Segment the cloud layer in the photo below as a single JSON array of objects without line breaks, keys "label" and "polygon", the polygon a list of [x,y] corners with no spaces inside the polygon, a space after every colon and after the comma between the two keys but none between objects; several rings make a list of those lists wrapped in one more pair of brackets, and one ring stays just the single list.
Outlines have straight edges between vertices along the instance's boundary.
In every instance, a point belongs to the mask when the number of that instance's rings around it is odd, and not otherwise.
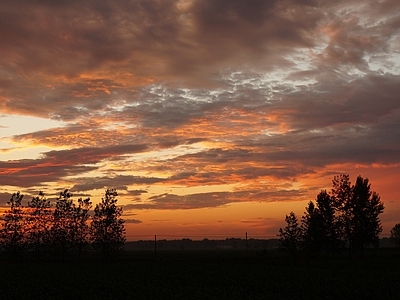
[{"label": "cloud layer", "polygon": [[[107,187],[118,187],[128,209],[143,210],[195,209],[217,207],[241,202],[304,201],[321,188],[318,178],[329,178],[337,171],[347,171],[343,166],[388,167],[400,164],[400,100],[400,6],[396,0],[377,1],[279,0],[270,1],[212,0],[42,1],[13,0],[1,2],[0,7],[0,110],[2,116],[28,116],[61,121],[63,126],[37,130],[32,123],[32,132],[1,136],[0,153],[14,156],[0,161],[0,178],[2,185],[10,187],[48,189],[68,185],[75,192],[94,193]],[[19,157],[18,150],[43,148],[41,156]],[[140,224],[140,220],[132,219],[129,223]],[[7,128],[0,124],[0,133]]]}]

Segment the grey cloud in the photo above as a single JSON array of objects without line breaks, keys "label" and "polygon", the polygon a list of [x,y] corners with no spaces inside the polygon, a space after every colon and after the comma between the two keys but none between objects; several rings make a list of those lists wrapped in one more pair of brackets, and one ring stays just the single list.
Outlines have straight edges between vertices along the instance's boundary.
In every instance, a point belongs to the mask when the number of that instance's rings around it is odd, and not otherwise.
[{"label": "grey cloud", "polygon": [[304,130],[311,129],[315,129],[346,124],[355,124],[370,125],[381,121],[381,118],[387,116],[400,109],[400,104],[396,97],[400,93],[399,76],[389,74],[382,76],[372,74],[360,77],[349,82],[345,80],[335,77],[331,77],[329,82],[321,82],[292,93],[288,95],[282,95],[283,101],[271,104],[271,109],[279,111],[286,112],[285,118],[296,129]]},{"label": "grey cloud", "polygon": [[199,208],[214,207],[224,205],[232,201],[228,200],[230,193],[226,192],[218,192],[216,193],[210,193],[194,194],[186,195],[182,196],[173,194],[164,194],[150,197],[148,200],[148,203],[132,204],[125,205],[124,208],[128,210],[133,209],[192,209]]},{"label": "grey cloud", "polygon": [[[252,0],[251,3],[239,1],[196,1],[182,9],[178,1],[135,0],[122,2],[90,0],[83,3],[78,2],[54,4],[16,0],[3,3],[3,9],[0,15],[0,31],[4,34],[0,37],[2,60],[7,75],[2,80],[8,100],[5,104],[8,110],[28,114],[28,102],[32,114],[72,120],[79,111],[76,107],[83,107],[89,110],[103,108],[117,97],[135,96],[128,92],[141,86],[149,78],[185,81],[190,83],[212,81],[221,68],[228,68],[238,60],[243,65],[263,66],[272,69],[282,52],[291,52],[292,48],[312,46],[311,35],[318,18],[299,9],[309,9],[302,1],[289,1],[288,6],[296,4],[295,15],[290,18],[283,17],[287,10],[286,2]],[[82,74],[88,74],[91,79],[80,79]],[[104,85],[109,92],[99,88],[99,84]]]},{"label": "grey cloud", "polygon": [[147,147],[143,145],[120,145],[118,146],[112,146],[101,148],[83,148],[67,150],[55,150],[44,153],[41,158],[35,159],[29,159],[12,161],[0,162],[0,179],[5,185],[26,186],[36,185],[45,182],[55,181],[66,176],[69,176],[84,173],[98,168],[94,166],[86,166],[86,164],[95,164],[114,155],[119,155],[127,153],[136,153],[144,151]]},{"label": "grey cloud", "polygon": [[77,166],[42,166],[40,160],[31,160],[27,161],[15,162],[0,163],[0,166],[4,172],[0,173],[0,181],[5,185],[25,187],[38,186],[45,186],[45,182],[52,182],[67,176],[72,176],[95,170],[97,167]]},{"label": "grey cloud", "polygon": [[134,219],[124,219],[124,222],[128,224],[139,224],[144,223],[140,220]]},{"label": "grey cloud", "polygon": [[[7,203],[10,199],[13,193],[3,192],[1,192],[0,195],[0,207],[9,207],[9,205]],[[16,190],[15,192],[17,192]]]},{"label": "grey cloud", "polygon": [[[382,45],[389,43],[385,37],[395,34],[397,23],[392,19],[392,30],[380,35],[383,25],[377,25],[372,29],[362,27],[355,18],[350,24],[339,22],[337,15],[323,13],[323,9],[332,10],[330,2],[319,1],[225,1],[194,1],[185,8],[181,8],[178,1],[135,0],[121,2],[89,0],[84,3],[52,4],[45,0],[34,4],[22,0],[5,3],[1,18],[0,29],[3,33],[2,55],[7,76],[3,79],[7,98],[3,105],[10,111],[72,121],[96,110],[107,110],[108,105],[123,99],[127,102],[137,102],[141,106],[125,111],[125,116],[132,114],[132,122],[139,122],[145,126],[173,125],[178,126],[204,114],[211,107],[224,105],[220,100],[233,98],[219,95],[217,101],[200,105],[179,96],[160,103],[155,95],[141,94],[142,81],[150,77],[158,82],[163,80],[183,86],[185,81],[199,81],[203,87],[205,81],[213,81],[215,85],[227,84],[220,77],[219,72],[234,65],[238,68],[272,69],[293,65],[282,57],[298,48],[309,49],[318,44],[321,18],[333,18],[329,24],[337,32],[320,57],[323,65],[316,63],[316,67],[320,69],[329,61],[329,67],[341,64],[366,65],[365,55],[387,50]],[[263,97],[263,88],[250,90],[245,87],[240,97],[248,103],[254,96]],[[88,73],[91,79],[78,79],[83,73]],[[15,68],[24,68],[25,74],[17,73]],[[379,35],[385,40],[374,40]],[[388,2],[377,7],[388,6]],[[17,60],[19,65],[10,64]],[[146,101],[152,101],[148,107]]]},{"label": "grey cloud", "polygon": [[[76,184],[75,183],[71,190],[82,191],[88,191],[94,189],[114,188],[118,190],[127,190],[127,185],[138,184],[152,184],[159,183],[165,181],[165,180],[161,178],[121,175],[116,176],[98,177],[79,178],[75,180]],[[127,194],[132,196],[136,196],[147,191],[128,191]]]},{"label": "grey cloud", "polygon": [[303,198],[307,196],[307,190],[276,190],[272,191],[254,190],[242,190],[244,191],[226,192],[215,192],[201,193],[182,195],[171,194],[167,193],[150,197],[146,203],[137,203],[125,205],[123,210],[164,209],[193,209],[217,207],[240,201],[245,201],[244,198],[248,201],[273,202],[278,201],[284,201],[289,199],[293,199],[293,197],[301,197]]},{"label": "grey cloud", "polygon": [[146,190],[129,190],[127,193],[127,195],[132,196],[139,196],[143,194],[148,193]]}]

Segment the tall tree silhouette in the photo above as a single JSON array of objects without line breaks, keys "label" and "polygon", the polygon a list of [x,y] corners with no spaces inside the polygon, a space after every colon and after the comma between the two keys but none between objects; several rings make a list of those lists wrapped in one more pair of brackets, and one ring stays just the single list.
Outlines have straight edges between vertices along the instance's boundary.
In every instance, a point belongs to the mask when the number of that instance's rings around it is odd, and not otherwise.
[{"label": "tall tree silhouette", "polygon": [[[352,227],[350,223],[351,217],[351,213],[348,209],[347,203],[351,202],[353,192],[352,189],[349,174],[341,174],[333,177],[332,183],[331,198],[333,202],[335,209],[335,216],[337,224],[337,230],[338,238],[344,243],[350,243],[349,238],[351,234]],[[349,250],[351,247],[349,244]]]},{"label": "tall tree silhouette", "polygon": [[90,227],[88,223],[89,217],[90,217],[89,212],[92,207],[92,203],[89,198],[83,199],[79,198],[76,205],[75,202],[72,206],[72,218],[71,227],[72,225],[71,232],[71,241],[73,245],[76,249],[78,253],[78,259],[82,258],[81,257],[82,251],[87,244],[89,243]]},{"label": "tall tree silhouette", "polygon": [[41,252],[44,247],[48,246],[50,239],[50,230],[52,223],[52,214],[50,201],[47,199],[42,191],[40,191],[38,196],[32,198],[32,200],[28,203],[29,211],[27,217],[26,223],[27,235],[27,242],[30,247],[35,251],[38,259],[40,259]]},{"label": "tall tree silhouette", "polygon": [[321,223],[321,227],[323,232],[322,243],[323,248],[328,251],[335,255],[336,251],[342,244],[341,240],[342,234],[342,224],[340,216],[340,211],[337,204],[335,202],[335,198],[328,194],[326,190],[322,190],[317,196],[316,203],[320,216]]},{"label": "tall tree silhouette", "polygon": [[121,217],[122,213],[122,208],[117,206],[117,191],[114,189],[107,189],[105,192],[105,196],[99,204],[97,204],[94,210],[94,214],[91,225],[92,232],[91,236],[93,246],[103,254],[107,260],[109,258],[111,253],[115,253],[120,250],[121,250],[125,242],[125,234],[124,221]]},{"label": "tall tree silhouette", "polygon": [[3,249],[15,259],[21,252],[24,248],[25,244],[25,226],[24,213],[22,203],[23,195],[18,192],[12,195],[10,199],[7,203],[10,207],[3,216],[2,228],[0,234],[1,242]]},{"label": "tall tree silhouette", "polygon": [[379,245],[379,234],[382,230],[382,228],[379,216],[384,210],[384,206],[378,194],[371,190],[370,184],[368,178],[364,179],[360,176],[358,176],[355,183],[352,187],[352,195],[345,204],[344,207],[346,214],[346,224],[348,224],[348,241],[349,239],[351,249],[355,249],[363,251],[365,247],[370,245],[377,246]]},{"label": "tall tree silhouette", "polygon": [[315,254],[319,253],[322,249],[324,240],[324,233],[323,222],[321,214],[312,201],[310,201],[303,216],[301,221],[302,239],[302,245],[305,250],[310,254]]},{"label": "tall tree silhouette", "polygon": [[338,213],[340,204],[335,203],[334,197],[328,194],[326,190],[322,190],[317,196],[316,201],[316,205],[311,201],[306,209],[305,214],[302,219],[302,227],[304,238],[304,245],[306,249],[316,253],[322,250],[330,252],[334,255],[341,244],[341,227],[340,216]]},{"label": "tall tree silhouette", "polygon": [[296,256],[301,244],[302,234],[301,228],[300,228],[297,217],[294,212],[290,212],[290,214],[285,216],[286,227],[279,229],[279,235],[278,233],[279,238],[280,248],[281,249],[290,253],[291,255]]},{"label": "tall tree silhouette", "polygon": [[57,199],[55,207],[53,214],[53,225],[51,229],[51,238],[54,254],[61,252],[63,261],[65,259],[67,251],[71,244],[71,234],[73,227],[73,210],[72,195],[67,189],[60,193]]}]

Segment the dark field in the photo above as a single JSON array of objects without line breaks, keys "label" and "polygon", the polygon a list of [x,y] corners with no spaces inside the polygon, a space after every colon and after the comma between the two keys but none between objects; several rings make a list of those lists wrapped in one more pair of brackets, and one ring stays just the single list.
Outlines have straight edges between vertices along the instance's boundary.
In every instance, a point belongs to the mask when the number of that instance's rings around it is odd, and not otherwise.
[{"label": "dark field", "polygon": [[206,251],[159,251],[156,259],[152,251],[127,251],[114,262],[98,262],[94,259],[86,259],[81,262],[37,262],[29,261],[12,263],[1,261],[0,299],[400,299],[400,253],[394,249],[381,249],[365,253],[363,258],[357,256],[350,258],[345,254],[337,259],[325,258],[303,258],[293,259],[275,251],[210,250]]}]

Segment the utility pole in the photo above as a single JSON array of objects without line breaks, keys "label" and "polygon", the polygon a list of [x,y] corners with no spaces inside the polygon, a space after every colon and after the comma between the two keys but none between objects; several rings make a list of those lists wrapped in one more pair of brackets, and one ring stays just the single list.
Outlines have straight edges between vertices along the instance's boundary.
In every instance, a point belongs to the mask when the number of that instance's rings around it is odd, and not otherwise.
[{"label": "utility pole", "polygon": [[248,250],[248,240],[247,236],[248,238],[247,233],[246,231],[246,245],[245,243],[246,247],[246,250]]},{"label": "utility pole", "polygon": [[157,253],[157,238],[155,234],[154,239],[154,249],[155,253],[154,251],[155,257],[156,259]]}]

